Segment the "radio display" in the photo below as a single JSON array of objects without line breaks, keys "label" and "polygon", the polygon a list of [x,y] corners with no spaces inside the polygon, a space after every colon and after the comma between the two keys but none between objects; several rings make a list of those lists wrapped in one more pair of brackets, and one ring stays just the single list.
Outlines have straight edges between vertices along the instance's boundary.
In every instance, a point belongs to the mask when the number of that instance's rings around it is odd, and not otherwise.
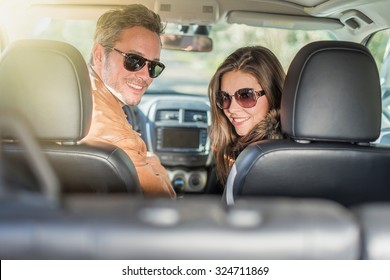
[{"label": "radio display", "polygon": [[161,148],[169,148],[190,149],[198,149],[200,144],[200,128],[169,128],[165,127],[162,131],[162,143]]}]

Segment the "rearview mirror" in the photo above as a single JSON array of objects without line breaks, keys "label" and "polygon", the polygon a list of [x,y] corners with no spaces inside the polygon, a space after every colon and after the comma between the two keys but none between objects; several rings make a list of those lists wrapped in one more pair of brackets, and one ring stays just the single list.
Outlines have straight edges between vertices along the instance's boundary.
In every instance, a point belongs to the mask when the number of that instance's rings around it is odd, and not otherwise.
[{"label": "rearview mirror", "polygon": [[162,48],[170,50],[177,50],[193,52],[210,52],[213,46],[212,39],[205,35],[192,35],[170,34],[162,34],[161,36],[162,44]]}]

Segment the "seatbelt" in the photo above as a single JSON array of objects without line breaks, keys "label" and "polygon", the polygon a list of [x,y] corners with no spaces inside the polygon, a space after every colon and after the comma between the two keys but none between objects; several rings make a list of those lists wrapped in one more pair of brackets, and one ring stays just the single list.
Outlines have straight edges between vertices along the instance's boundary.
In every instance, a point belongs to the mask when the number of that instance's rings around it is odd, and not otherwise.
[{"label": "seatbelt", "polygon": [[133,106],[125,105],[122,108],[126,116],[128,121],[132,126],[135,131],[140,132],[140,128],[138,123],[137,112],[136,112],[134,107]]}]

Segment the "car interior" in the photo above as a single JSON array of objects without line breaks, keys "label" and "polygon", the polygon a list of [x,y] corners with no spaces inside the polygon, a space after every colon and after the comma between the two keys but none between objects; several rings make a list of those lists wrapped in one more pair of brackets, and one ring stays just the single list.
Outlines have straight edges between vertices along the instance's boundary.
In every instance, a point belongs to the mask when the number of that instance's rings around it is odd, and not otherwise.
[{"label": "car interior", "polygon": [[[240,0],[148,0],[144,1],[122,0],[27,0],[16,2],[5,0],[0,3],[0,226],[0,259],[93,259],[162,259],[169,260],[182,259],[367,260],[390,260],[390,173],[387,169],[390,161],[390,17],[390,2],[385,0]],[[98,17],[109,9],[140,2],[158,13],[166,25],[161,56],[167,67],[163,74],[154,80],[139,105],[124,108],[129,122],[142,137],[149,152],[156,154],[167,171],[177,195],[177,200],[143,196],[134,164],[124,151],[114,145],[78,143],[89,131],[92,114],[92,99],[88,68],[94,28]],[[285,68],[286,78],[283,88],[281,110],[281,127],[288,139],[259,141],[248,146],[238,157],[224,186],[217,180],[209,133],[212,117],[207,92],[211,76],[226,56],[237,48],[249,44],[264,44],[275,52]]]}]

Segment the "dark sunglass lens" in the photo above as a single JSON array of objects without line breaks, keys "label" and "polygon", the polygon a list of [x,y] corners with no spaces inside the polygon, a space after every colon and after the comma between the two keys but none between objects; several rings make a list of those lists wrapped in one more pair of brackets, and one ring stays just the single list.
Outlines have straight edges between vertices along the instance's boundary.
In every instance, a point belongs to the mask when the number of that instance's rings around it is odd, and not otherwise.
[{"label": "dark sunglass lens", "polygon": [[149,75],[151,78],[155,78],[159,76],[163,71],[165,67],[162,63],[154,62],[150,62],[148,67]]},{"label": "dark sunglass lens", "polygon": [[225,92],[222,92],[222,91],[218,93],[217,96],[216,102],[218,107],[221,109],[228,109],[230,107],[231,101],[231,96]]},{"label": "dark sunglass lens", "polygon": [[141,69],[145,64],[146,63],[146,59],[138,55],[132,54],[128,55],[127,55],[125,59],[125,68],[129,71],[137,71]]},{"label": "dark sunglass lens", "polygon": [[231,103],[231,98],[228,94],[228,97],[224,99],[223,106],[224,109],[228,109],[230,107]]},{"label": "dark sunglass lens", "polygon": [[255,93],[253,89],[241,89],[243,90],[239,90],[235,95],[236,100],[239,105],[245,108],[250,108],[256,105],[256,102]]}]

